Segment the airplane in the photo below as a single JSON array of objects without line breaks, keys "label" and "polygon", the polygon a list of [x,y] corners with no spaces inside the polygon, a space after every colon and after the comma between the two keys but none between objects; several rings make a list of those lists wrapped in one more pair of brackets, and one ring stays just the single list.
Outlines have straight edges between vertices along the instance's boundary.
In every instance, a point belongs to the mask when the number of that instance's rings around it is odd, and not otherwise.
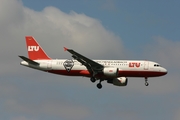
[{"label": "airplane", "polygon": [[164,68],[159,64],[155,62],[146,60],[92,60],[86,57],[71,49],[64,47],[64,51],[68,51],[72,56],[73,59],[53,59],[49,57],[35,39],[31,36],[25,36],[28,54],[28,58],[24,56],[19,56],[23,61],[19,63],[24,66],[39,70],[46,72],[60,75],[71,76],[80,76],[89,77],[92,83],[93,82],[99,81],[97,85],[97,88],[101,89],[102,87],[101,81],[108,81],[106,82],[117,86],[127,86],[128,82],[128,77],[143,77],[145,80],[145,86],[149,86],[148,79],[150,77],[155,77],[162,76],[167,74],[167,70]]}]

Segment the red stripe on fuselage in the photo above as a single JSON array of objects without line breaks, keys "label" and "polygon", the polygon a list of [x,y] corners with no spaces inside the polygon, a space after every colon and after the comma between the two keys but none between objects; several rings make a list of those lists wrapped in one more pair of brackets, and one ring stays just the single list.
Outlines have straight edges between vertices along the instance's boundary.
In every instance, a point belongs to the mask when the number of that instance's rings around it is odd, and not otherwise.
[{"label": "red stripe on fuselage", "polygon": [[121,77],[123,76],[128,77],[155,77],[162,76],[166,74],[165,72],[151,71],[124,71],[123,70],[119,71],[120,78]]}]

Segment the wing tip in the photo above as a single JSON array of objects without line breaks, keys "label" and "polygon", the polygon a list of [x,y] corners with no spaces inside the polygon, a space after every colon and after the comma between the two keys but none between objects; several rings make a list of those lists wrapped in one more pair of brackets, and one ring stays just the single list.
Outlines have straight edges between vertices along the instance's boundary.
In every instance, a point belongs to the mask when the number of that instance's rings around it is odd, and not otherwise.
[{"label": "wing tip", "polygon": [[64,46],[64,51],[67,51],[69,49],[65,47]]}]

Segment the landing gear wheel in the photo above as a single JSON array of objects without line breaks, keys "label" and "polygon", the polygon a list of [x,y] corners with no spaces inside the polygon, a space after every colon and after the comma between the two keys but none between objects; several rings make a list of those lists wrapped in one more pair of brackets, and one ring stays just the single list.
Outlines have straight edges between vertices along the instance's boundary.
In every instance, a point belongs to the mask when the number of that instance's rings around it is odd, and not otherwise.
[{"label": "landing gear wheel", "polygon": [[93,82],[93,83],[97,80],[93,77],[90,78],[91,82]]},{"label": "landing gear wheel", "polygon": [[145,76],[145,86],[148,86],[149,85],[148,80],[147,76],[146,78]]},{"label": "landing gear wheel", "polygon": [[101,89],[102,88],[102,84],[100,83],[98,83],[97,86],[97,88]]},{"label": "landing gear wheel", "polygon": [[150,84],[147,82],[145,82],[145,86],[148,86]]}]

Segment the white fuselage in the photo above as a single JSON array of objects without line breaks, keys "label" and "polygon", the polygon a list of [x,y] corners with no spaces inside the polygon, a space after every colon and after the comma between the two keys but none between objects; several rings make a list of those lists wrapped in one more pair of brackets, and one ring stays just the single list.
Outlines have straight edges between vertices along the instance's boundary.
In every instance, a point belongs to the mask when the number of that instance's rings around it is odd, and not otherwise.
[{"label": "white fuselage", "polygon": [[[118,77],[155,77],[165,75],[167,72],[167,70],[159,65],[160,64],[150,61],[146,61],[140,60],[142,61],[136,60],[93,60],[96,62],[104,66],[105,67],[113,67],[118,68]],[[58,59],[54,59],[50,60],[33,60],[35,61],[41,64],[38,66],[33,65],[29,64],[25,61],[22,61],[21,64],[22,65],[36,69],[52,73],[61,75],[74,76],[84,76],[89,77],[91,76],[86,67],[76,60]]]}]

